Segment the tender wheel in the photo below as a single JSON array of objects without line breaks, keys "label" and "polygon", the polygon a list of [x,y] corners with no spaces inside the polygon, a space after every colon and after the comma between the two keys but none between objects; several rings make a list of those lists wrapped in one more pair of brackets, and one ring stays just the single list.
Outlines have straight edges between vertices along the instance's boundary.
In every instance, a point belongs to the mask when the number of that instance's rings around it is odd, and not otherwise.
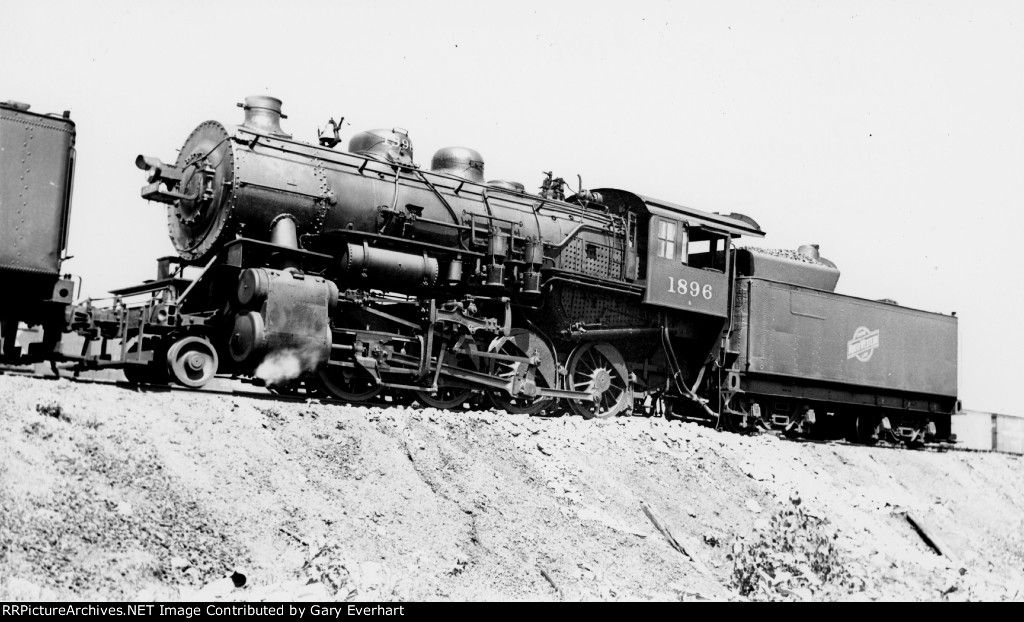
[{"label": "tender wheel", "polygon": [[189,388],[200,388],[215,376],[219,363],[216,351],[209,341],[203,338],[193,336],[184,338],[178,341],[167,351],[167,371],[175,381]]},{"label": "tender wheel", "polygon": [[426,406],[445,410],[459,408],[472,399],[473,390],[459,387],[447,386],[439,386],[438,391],[429,391],[423,390],[415,391],[416,399]]},{"label": "tender wheel", "polygon": [[740,396],[735,396],[730,402],[731,406],[731,413],[722,409],[718,422],[718,428],[737,434],[750,434],[756,431],[759,425],[764,425],[754,414],[761,411],[755,408],[755,404],[751,399]]},{"label": "tender wheel", "polygon": [[853,419],[851,433],[850,431],[849,440],[855,443],[867,445],[874,445],[879,441],[880,425],[878,416],[863,414],[856,414]]},{"label": "tender wheel", "polygon": [[753,424],[753,418],[748,415],[746,417],[742,414],[724,412],[719,415],[718,427],[723,430],[733,433],[740,434],[749,434],[756,428]]},{"label": "tender wheel", "polygon": [[596,396],[596,401],[567,400],[571,410],[587,419],[613,417],[621,412],[627,407],[630,397],[625,362],[618,350],[610,344],[589,342],[578,346],[571,354],[568,361],[568,388],[575,391],[583,391]]},{"label": "tender wheel", "polygon": [[371,399],[380,393],[382,388],[374,379],[367,374],[351,369],[326,366],[318,371],[319,386],[330,397],[348,402],[363,402]]},{"label": "tender wheel", "polygon": [[[517,357],[538,357],[539,361],[537,367],[517,362],[508,362],[492,360],[493,364],[489,371],[491,375],[509,381],[515,378],[522,370],[523,365],[529,367],[524,374],[525,383],[532,383],[538,387],[549,388],[553,386],[557,371],[554,353],[540,337],[527,329],[518,328],[512,330],[509,336],[495,339],[489,347],[489,351]],[[491,403],[497,408],[511,414],[535,414],[552,407],[556,403],[556,398],[548,398],[521,396],[511,396],[504,390],[488,390],[487,394]]]}]

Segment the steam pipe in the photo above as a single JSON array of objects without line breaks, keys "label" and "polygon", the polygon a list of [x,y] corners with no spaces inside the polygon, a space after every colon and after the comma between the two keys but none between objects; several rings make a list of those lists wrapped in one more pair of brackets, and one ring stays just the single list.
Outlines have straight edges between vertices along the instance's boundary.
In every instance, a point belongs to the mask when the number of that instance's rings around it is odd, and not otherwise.
[{"label": "steam pipe", "polygon": [[[291,214],[281,214],[274,219],[271,224],[270,243],[292,249],[299,250],[296,219]],[[295,257],[285,253],[274,253],[273,258],[282,270],[298,269],[298,262]]]},{"label": "steam pipe", "polygon": [[644,336],[661,332],[663,328],[657,327],[650,328],[619,328],[603,329],[581,330],[570,330],[563,333],[563,335],[574,341],[606,340],[631,338]]}]

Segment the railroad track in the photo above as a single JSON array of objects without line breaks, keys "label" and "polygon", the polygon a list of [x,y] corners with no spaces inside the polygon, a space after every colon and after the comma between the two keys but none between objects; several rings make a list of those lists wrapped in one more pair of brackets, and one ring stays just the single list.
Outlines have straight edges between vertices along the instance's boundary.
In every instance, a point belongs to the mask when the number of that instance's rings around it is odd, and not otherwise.
[{"label": "railroad track", "polygon": [[[66,380],[80,384],[114,387],[138,393],[165,393],[180,392],[192,395],[203,395],[223,397],[236,397],[266,401],[329,405],[368,408],[415,407],[412,402],[369,400],[371,401],[352,402],[325,397],[321,395],[291,395],[274,393],[264,387],[254,386],[253,390],[217,388],[204,387],[198,390],[174,385],[137,384],[122,380],[45,375],[23,369],[0,366],[0,374],[46,381]],[[980,453],[999,453],[994,450],[969,448],[947,443],[932,443],[921,447],[911,448],[905,445],[882,441],[870,446],[857,444],[841,439],[835,440],[792,437],[778,431],[762,430],[759,434],[771,434],[789,442],[833,446],[867,447],[903,451],[926,451],[938,453],[953,452]],[[452,412],[471,412],[490,409],[482,404],[477,408],[466,408]],[[692,421],[716,429],[715,425],[697,420]],[[224,377],[219,379],[228,382],[245,383]],[[553,415],[533,415],[542,418],[551,418]],[[730,433],[724,430],[716,430],[725,433]]]},{"label": "railroad track", "polygon": [[[183,392],[192,395],[202,395],[240,397],[260,400],[323,404],[327,405],[386,408],[400,406],[408,406],[411,402],[376,400],[353,402],[326,397],[322,395],[291,395],[272,392],[264,387],[254,385],[253,390],[216,388],[206,387],[194,389],[171,384],[164,385],[154,384],[137,384],[123,380],[88,378],[64,375],[56,376],[39,374],[35,372],[14,368],[0,367],[0,375],[7,375],[47,381],[67,380],[76,383],[117,387],[135,392],[154,393]],[[246,383],[225,377],[217,379],[225,382]],[[479,410],[487,410],[488,407],[481,406]]]}]

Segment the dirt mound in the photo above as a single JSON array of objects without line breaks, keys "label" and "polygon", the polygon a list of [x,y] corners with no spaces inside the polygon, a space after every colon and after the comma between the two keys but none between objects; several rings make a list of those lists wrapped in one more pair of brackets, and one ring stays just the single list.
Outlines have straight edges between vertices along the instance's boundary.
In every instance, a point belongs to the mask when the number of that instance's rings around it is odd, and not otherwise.
[{"label": "dirt mound", "polygon": [[[958,452],[942,453],[791,442],[768,436],[744,437],[660,419],[622,418],[608,422],[395,408],[367,409],[179,392],[139,392],[108,386],[0,375],[0,599],[71,597],[139,598],[310,599],[996,599],[1024,599],[1024,462],[1012,456]],[[908,514],[941,547],[939,556],[906,519]]]}]

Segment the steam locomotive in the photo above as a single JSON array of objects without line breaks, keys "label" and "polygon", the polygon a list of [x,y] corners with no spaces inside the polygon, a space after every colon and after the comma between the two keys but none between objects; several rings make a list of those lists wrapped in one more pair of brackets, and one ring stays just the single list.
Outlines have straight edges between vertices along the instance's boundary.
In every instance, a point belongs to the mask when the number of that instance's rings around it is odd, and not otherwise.
[{"label": "steam locomotive", "polygon": [[[112,302],[73,302],[74,282],[59,274],[70,208],[75,128],[68,115],[38,115],[15,103],[2,104],[0,191],[0,287],[21,293],[0,302],[0,363],[51,361],[78,370],[120,368],[130,382],[202,387],[218,374],[247,379],[282,394],[324,396],[348,402],[411,401],[443,409],[486,404],[511,413],[537,413],[565,407],[586,419],[638,413],[704,419],[737,431],[766,427],[798,434],[844,434],[863,443],[885,437],[913,444],[950,438],[950,417],[957,412],[957,318],[834,293],[840,271],[810,244],[795,252],[736,247],[735,239],[764,236],[757,222],[746,215],[709,213],[611,187],[566,193],[567,182],[548,172],[536,194],[509,180],[486,181],[483,157],[472,149],[453,147],[437,150],[427,171],[417,163],[408,131],[397,128],[358,132],[341,151],[340,124],[331,119],[314,143],[297,140],[282,129],[282,101],[268,96],[246,97],[240,126],[204,121],[187,138],[174,164],[140,155],[135,164],[148,175],[141,197],[166,205],[169,236],[177,255],[158,259],[157,279],[111,292]],[[16,340],[19,323],[42,326],[43,338],[23,353]],[[66,352],[65,332],[85,339],[79,352]]]}]

